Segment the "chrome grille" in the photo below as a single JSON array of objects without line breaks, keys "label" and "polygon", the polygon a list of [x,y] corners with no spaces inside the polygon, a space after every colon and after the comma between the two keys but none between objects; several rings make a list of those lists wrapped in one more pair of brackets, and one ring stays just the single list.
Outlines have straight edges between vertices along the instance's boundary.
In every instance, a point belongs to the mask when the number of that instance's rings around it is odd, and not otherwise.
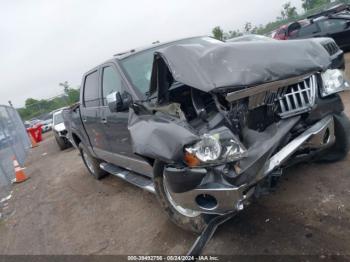
[{"label": "chrome grille", "polygon": [[339,47],[338,46],[335,42],[331,41],[332,42],[325,43],[324,42],[323,47],[326,49],[330,56],[334,55],[335,54],[339,51]]},{"label": "chrome grille", "polygon": [[316,75],[312,75],[312,76],[306,79],[299,83],[286,87],[282,88],[282,90],[278,90],[278,102],[279,104],[278,113],[281,118],[285,118],[305,112],[310,110],[315,103],[315,99],[317,87],[317,80]]}]

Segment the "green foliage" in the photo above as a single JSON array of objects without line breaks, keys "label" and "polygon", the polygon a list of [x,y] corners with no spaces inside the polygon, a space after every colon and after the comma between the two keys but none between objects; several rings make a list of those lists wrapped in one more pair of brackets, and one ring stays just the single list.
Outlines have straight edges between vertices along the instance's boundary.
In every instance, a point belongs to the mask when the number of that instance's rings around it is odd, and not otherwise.
[{"label": "green foliage", "polygon": [[282,19],[292,19],[297,17],[298,15],[297,10],[296,12],[296,7],[292,6],[291,7],[291,2],[288,2],[283,5],[283,8],[281,12]]},{"label": "green foliage", "polygon": [[69,85],[67,81],[66,81],[62,83],[59,83],[59,85],[64,87],[64,93],[66,93],[67,94],[69,90]]},{"label": "green foliage", "polygon": [[244,30],[247,34],[248,33],[251,31],[252,27],[252,23],[250,22],[246,22],[244,26]]},{"label": "green foliage", "polygon": [[31,98],[27,98],[29,99],[26,99],[25,104],[26,107],[28,107],[32,105],[37,104],[39,101],[35,99]]},{"label": "green foliage", "polygon": [[215,26],[217,27],[214,27],[212,31],[213,37],[219,40],[223,40],[224,38],[224,33],[220,26]]},{"label": "green foliage", "polygon": [[61,95],[48,100],[44,99],[39,100],[31,98],[26,99],[25,103],[25,107],[17,109],[19,113],[23,120],[27,120],[41,116],[49,113],[52,111],[62,107],[69,106],[79,101],[79,96],[80,94],[79,89],[70,88],[67,82],[64,82],[65,85],[60,85],[64,87],[64,93]]},{"label": "green foliage", "polygon": [[80,94],[79,90],[75,89],[69,88],[66,93],[68,97],[68,104],[71,104],[69,105],[76,103],[78,100],[79,102]]},{"label": "green foliage", "polygon": [[243,35],[242,31],[241,33],[240,30],[231,30],[228,32],[224,32],[223,39],[225,40],[229,39]]},{"label": "green foliage", "polygon": [[327,4],[328,4],[332,1],[328,0],[302,0],[302,6],[305,11],[308,11],[321,6]]},{"label": "green foliage", "polygon": [[[254,26],[251,22],[246,22],[243,28],[242,33],[239,29],[231,30],[227,32],[223,32],[223,39],[228,39],[240,36],[244,33],[256,34],[265,35],[269,34],[281,26],[289,23],[295,21],[304,19],[309,16],[316,13],[329,8],[337,4],[341,3],[350,4],[350,0],[339,0],[335,2],[331,2],[330,0],[302,0],[302,5],[305,11],[303,14],[298,14],[296,7],[292,6],[290,1],[282,5],[281,16],[276,17],[275,21],[270,22],[265,25]],[[223,30],[218,26],[213,29],[213,35],[214,33],[214,29],[218,29]]]}]

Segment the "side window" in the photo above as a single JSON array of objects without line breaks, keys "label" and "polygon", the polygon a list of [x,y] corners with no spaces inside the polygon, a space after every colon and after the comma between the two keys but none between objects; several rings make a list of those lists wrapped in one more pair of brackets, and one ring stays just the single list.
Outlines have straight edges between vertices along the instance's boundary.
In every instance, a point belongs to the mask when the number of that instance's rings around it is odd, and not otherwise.
[{"label": "side window", "polygon": [[83,92],[84,98],[84,105],[87,107],[92,107],[99,106],[100,104],[99,94],[98,89],[99,91],[98,84],[98,71],[96,71],[90,74],[85,77],[84,90],[84,94]]},{"label": "side window", "polygon": [[112,66],[108,66],[103,68],[102,73],[102,91],[104,104],[106,105],[106,98],[110,93],[121,91],[122,87],[122,81],[120,75],[114,70]]},{"label": "side window", "polygon": [[320,32],[319,31],[319,30],[316,24],[317,23],[312,23],[314,24],[311,24],[307,26],[301,28],[299,32],[298,36],[302,37],[305,36],[309,36],[313,34],[314,33]]},{"label": "side window", "polygon": [[336,32],[341,31],[345,29],[347,25],[347,21],[342,19],[327,19],[329,20],[320,21],[319,24],[322,30],[322,31],[327,32]]}]

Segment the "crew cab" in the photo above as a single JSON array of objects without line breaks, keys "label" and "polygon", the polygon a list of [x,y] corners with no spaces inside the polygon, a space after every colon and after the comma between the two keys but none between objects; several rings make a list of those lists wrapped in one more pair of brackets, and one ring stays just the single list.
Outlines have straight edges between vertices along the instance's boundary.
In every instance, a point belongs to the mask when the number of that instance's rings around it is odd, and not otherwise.
[{"label": "crew cab", "polygon": [[286,168],[303,161],[335,161],[345,158],[349,149],[349,137],[350,123],[344,112],[343,103],[338,93],[350,88],[343,72],[324,46],[330,43],[335,44],[332,39],[281,41],[242,41],[226,43],[207,37],[195,37],[162,44],[157,44],[141,50],[135,49],[116,55],[111,59],[91,69],[83,76],[79,103],[63,111],[64,122],[68,132],[68,137],[79,150],[89,173],[98,180],[110,173],[157,195],[162,208],[178,226],[196,232],[201,232],[212,216],[240,211],[250,204],[252,199],[270,190]]}]

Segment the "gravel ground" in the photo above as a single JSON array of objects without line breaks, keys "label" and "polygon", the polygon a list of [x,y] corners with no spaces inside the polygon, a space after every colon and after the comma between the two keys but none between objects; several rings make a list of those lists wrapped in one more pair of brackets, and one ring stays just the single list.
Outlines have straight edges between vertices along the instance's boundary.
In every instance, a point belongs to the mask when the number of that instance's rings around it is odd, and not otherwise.
[{"label": "gravel ground", "polygon": [[[135,187],[115,177],[110,176],[99,182],[89,176],[76,150],[70,149],[60,152],[51,133],[44,135],[44,140],[38,147],[31,150],[25,170],[30,179],[24,183],[13,186],[12,199],[7,201],[0,211],[4,215],[0,221],[0,254],[185,254],[196,238],[193,234],[185,232],[172,224],[160,208],[154,196]],[[325,255],[330,254],[350,254],[350,179],[349,175],[350,155],[344,160],[334,164],[316,164],[300,165],[288,170],[280,183],[276,192],[262,198],[219,229],[203,253],[209,254],[247,254],[251,255],[272,254],[294,255],[299,254]],[[350,115],[350,92],[343,95],[347,114]],[[350,64],[350,53],[346,59]]]}]

